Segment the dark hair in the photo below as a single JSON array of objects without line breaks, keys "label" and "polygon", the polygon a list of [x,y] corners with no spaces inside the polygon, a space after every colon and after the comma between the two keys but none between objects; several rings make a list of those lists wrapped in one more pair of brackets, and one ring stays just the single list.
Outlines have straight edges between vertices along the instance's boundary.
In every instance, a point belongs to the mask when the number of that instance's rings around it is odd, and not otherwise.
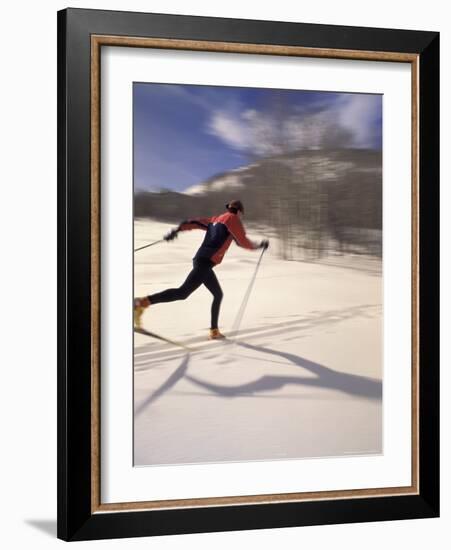
[{"label": "dark hair", "polygon": [[226,204],[226,206],[227,210],[232,213],[237,214],[238,210],[244,213],[244,208],[242,202],[239,200],[233,200]]}]

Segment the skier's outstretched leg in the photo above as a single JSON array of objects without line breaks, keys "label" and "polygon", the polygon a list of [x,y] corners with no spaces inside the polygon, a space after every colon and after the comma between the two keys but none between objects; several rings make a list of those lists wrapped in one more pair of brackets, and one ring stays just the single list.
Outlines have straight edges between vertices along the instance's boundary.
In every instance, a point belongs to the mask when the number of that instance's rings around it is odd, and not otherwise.
[{"label": "skier's outstretched leg", "polygon": [[170,302],[180,300],[184,300],[198,288],[203,283],[204,273],[204,269],[200,266],[195,264],[192,270],[188,275],[181,287],[168,289],[164,291],[147,296],[150,304],[154,304]]},{"label": "skier's outstretched leg", "polygon": [[177,288],[173,288],[141,298],[136,298],[134,304],[134,312],[135,326],[140,329],[142,322],[142,315],[146,308],[150,305],[180,300],[184,300],[198,288],[204,281],[205,276],[211,269],[212,264],[207,259],[207,262],[195,259],[193,262],[193,268],[182,285]]},{"label": "skier's outstretched leg", "polygon": [[135,299],[135,326],[141,328],[141,318],[145,308],[151,305],[170,302],[180,300],[184,300],[194,292],[201,284],[205,284],[206,288],[213,294],[213,300],[211,310],[211,319],[210,338],[215,339],[224,338],[218,328],[218,320],[220,307],[223,295],[220,285],[213,271],[214,264],[208,259],[195,259],[193,262],[193,268],[182,285],[177,288],[173,288],[141,298]]}]

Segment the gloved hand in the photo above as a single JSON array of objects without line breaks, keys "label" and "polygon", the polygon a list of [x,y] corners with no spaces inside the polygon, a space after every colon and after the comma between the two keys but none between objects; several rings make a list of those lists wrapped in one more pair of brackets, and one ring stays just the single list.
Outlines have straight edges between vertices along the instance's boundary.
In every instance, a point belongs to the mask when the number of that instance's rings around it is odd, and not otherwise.
[{"label": "gloved hand", "polygon": [[269,240],[267,239],[263,239],[260,244],[259,247],[260,248],[262,248],[266,250],[269,246]]},{"label": "gloved hand", "polygon": [[166,234],[163,238],[165,239],[163,240],[169,241],[174,240],[178,235],[178,230],[176,229],[172,229],[171,231]]}]

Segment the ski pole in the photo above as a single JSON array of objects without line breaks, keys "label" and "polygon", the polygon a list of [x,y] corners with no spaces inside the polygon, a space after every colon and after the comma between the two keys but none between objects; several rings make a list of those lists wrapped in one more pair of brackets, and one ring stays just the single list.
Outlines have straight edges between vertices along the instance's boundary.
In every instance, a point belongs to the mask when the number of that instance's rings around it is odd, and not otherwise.
[{"label": "ski pole", "polygon": [[261,254],[257,263],[252,277],[236,317],[232,327],[232,332],[234,335],[234,340],[236,340],[236,336],[238,335],[242,319],[249,300],[250,295],[255,282],[256,277],[266,248],[263,248]]},{"label": "ski pole", "polygon": [[140,251],[141,250],[152,246],[160,243],[164,241],[166,239],[161,239],[159,240],[158,240],[149,244],[143,246],[136,249],[134,249],[134,252]]}]

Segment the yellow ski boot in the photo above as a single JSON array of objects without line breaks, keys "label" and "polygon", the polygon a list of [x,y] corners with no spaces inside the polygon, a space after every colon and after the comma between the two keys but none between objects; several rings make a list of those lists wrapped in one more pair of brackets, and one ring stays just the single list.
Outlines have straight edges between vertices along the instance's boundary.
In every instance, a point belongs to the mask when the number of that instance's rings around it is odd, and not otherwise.
[{"label": "yellow ski boot", "polygon": [[209,335],[209,339],[212,340],[221,339],[225,339],[225,336],[220,332],[218,328],[213,328],[215,329],[210,329]]},{"label": "yellow ski boot", "polygon": [[135,328],[142,329],[142,316],[146,308],[150,306],[150,300],[146,297],[141,298],[134,298],[134,324]]}]

